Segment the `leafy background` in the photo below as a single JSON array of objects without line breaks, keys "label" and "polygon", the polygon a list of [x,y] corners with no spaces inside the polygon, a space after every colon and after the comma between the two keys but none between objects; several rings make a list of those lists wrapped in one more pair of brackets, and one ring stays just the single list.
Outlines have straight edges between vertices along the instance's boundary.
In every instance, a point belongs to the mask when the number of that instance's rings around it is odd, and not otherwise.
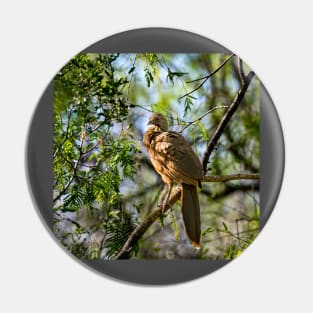
[{"label": "leafy background", "polygon": [[[219,66],[228,56],[220,54],[147,54],[81,54],[76,56],[61,69],[54,79],[54,149],[53,160],[54,182],[54,232],[61,242],[77,257],[92,259],[110,259],[115,257],[133,230],[160,201],[163,183],[152,167],[141,141],[149,115],[153,112],[161,112],[168,118],[171,129],[182,132],[201,159],[209,139],[225,111],[225,106],[229,105],[240,87],[240,78],[233,58],[200,88],[189,95],[183,96],[198,86],[200,82],[187,82],[207,75]],[[205,183],[199,192],[201,209],[202,231],[202,249],[196,250],[192,247],[185,236],[178,202],[168,213],[151,226],[134,248],[133,258],[165,258],[234,259],[253,241],[259,230],[259,182],[243,180],[225,183]],[[259,82],[254,78],[239,108],[227,126],[210,160],[209,174],[220,175],[239,173],[256,173],[260,172],[259,109]],[[195,124],[190,124],[210,109],[214,109]],[[244,64],[245,72],[250,69]]]}]

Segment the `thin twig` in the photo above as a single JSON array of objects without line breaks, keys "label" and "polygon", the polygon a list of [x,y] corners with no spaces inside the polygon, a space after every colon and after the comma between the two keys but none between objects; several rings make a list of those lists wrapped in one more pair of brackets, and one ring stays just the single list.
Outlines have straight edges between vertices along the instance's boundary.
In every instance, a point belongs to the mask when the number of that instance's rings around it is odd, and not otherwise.
[{"label": "thin twig", "polygon": [[179,100],[187,96],[201,88],[205,83],[206,81],[220,70],[234,55],[235,54],[232,54],[222,63],[212,72],[210,74],[200,78],[189,81],[186,83],[190,83],[198,81],[203,80],[196,88],[180,97],[179,96]]},{"label": "thin twig", "polygon": [[227,108],[229,107],[227,106],[216,106],[212,108],[205,113],[195,120],[190,122],[185,122],[188,124],[178,133],[181,133],[187,128],[191,125],[192,125],[198,122],[207,115],[212,112],[218,109]]},{"label": "thin twig", "polygon": [[[232,237],[233,235],[234,234],[227,233],[223,236],[215,237],[215,238],[208,240],[203,240],[203,243],[210,243],[215,241],[220,240],[227,237]],[[257,232],[261,230],[258,228],[254,228],[256,229],[252,229],[239,232],[239,234],[243,234],[248,233]],[[220,231],[219,229],[215,229],[216,232],[219,232]],[[225,233],[225,231],[221,231],[221,232]]]},{"label": "thin twig", "polygon": [[244,84],[245,80],[245,75],[243,69],[243,64],[242,60],[238,57],[237,56],[237,61],[238,71],[241,83],[242,84]]},{"label": "thin twig", "polygon": [[79,228],[83,228],[77,221],[73,220],[66,216],[61,215],[59,212],[55,211],[54,210],[54,214],[60,217],[62,219],[57,221],[60,221],[58,222],[65,220],[73,224],[77,227]]},{"label": "thin twig", "polygon": [[229,235],[227,236],[230,236],[236,239],[240,242],[242,241],[243,242],[248,244],[250,243],[246,240],[245,240],[234,234],[228,230],[221,230],[217,229],[217,231],[221,233],[225,233]]},{"label": "thin twig", "polygon": [[82,153],[82,156],[87,154],[94,150],[99,144],[99,142],[96,143],[91,147]]},{"label": "thin twig", "polygon": [[137,59],[137,55],[136,53],[134,60],[132,64],[132,67],[130,67],[134,70],[132,70],[130,79],[127,91],[127,94],[126,98],[128,102],[129,97],[130,89],[134,73],[135,69],[135,64]]},{"label": "thin twig", "polygon": [[94,132],[96,131],[101,127],[106,124],[106,122],[102,122],[100,123],[96,126],[94,126],[96,127],[92,129],[88,134],[89,135]]},{"label": "thin twig", "polygon": [[134,104],[134,103],[127,102],[126,105],[131,108],[136,107],[138,107],[142,109],[151,113],[153,112],[153,111],[145,107],[138,104]]}]

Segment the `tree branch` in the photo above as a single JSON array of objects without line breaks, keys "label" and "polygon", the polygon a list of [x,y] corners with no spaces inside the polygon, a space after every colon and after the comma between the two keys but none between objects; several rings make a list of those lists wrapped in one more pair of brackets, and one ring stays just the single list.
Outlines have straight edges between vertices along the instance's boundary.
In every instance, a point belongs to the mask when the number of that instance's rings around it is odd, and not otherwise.
[{"label": "tree branch", "polygon": [[232,54],[222,63],[212,72],[210,74],[200,78],[186,82],[189,83],[190,83],[198,81],[203,80],[200,85],[199,84],[196,88],[180,97],[179,96],[179,100],[187,96],[201,88],[205,83],[205,82],[222,68],[234,55],[235,54]]},{"label": "tree branch", "polygon": [[218,109],[227,108],[229,107],[227,106],[223,106],[224,105],[220,106],[216,106],[212,108],[203,114],[198,118],[192,121],[188,122],[186,122],[186,124],[183,128],[179,133],[182,133],[185,129],[189,127],[189,126],[201,121],[202,117],[203,118],[210,113]]},{"label": "tree branch", "polygon": [[81,228],[84,229],[77,221],[73,220],[66,216],[62,216],[59,212],[55,211],[54,210],[54,214],[60,217],[60,219],[56,220],[60,222],[61,221],[65,220],[71,223],[77,227],[77,228]]},{"label": "tree branch", "polygon": [[244,83],[241,87],[230,106],[228,108],[216,129],[213,135],[207,145],[207,148],[204,154],[202,163],[204,172],[206,175],[207,170],[207,166],[210,156],[214,149],[226,126],[230,120],[233,115],[236,111],[244,96],[252,79],[255,75],[253,71],[250,71],[248,75],[244,78]]},{"label": "tree branch", "polygon": [[153,111],[149,109],[144,106],[141,105],[128,102],[124,103],[130,108],[138,107],[148,112],[153,113]]}]

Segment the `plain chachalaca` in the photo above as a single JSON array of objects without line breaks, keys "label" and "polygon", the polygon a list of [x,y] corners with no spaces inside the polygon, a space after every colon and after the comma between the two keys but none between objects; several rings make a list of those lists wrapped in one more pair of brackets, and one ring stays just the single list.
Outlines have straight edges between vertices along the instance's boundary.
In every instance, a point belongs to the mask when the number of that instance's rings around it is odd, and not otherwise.
[{"label": "plain chachalaca", "polygon": [[200,237],[201,233],[200,214],[200,209],[199,200],[197,192],[197,185],[201,186],[201,181],[204,175],[201,163],[199,159],[193,150],[181,134],[172,131],[168,131],[168,124],[166,119],[161,113],[155,113],[150,116],[148,124],[149,128],[144,135],[143,142],[150,156],[152,164],[157,172],[161,175],[162,179],[168,186],[168,192],[165,201],[163,205],[167,205],[174,181],[182,185],[181,194],[182,212],[186,233],[191,241],[193,246],[199,248]]}]

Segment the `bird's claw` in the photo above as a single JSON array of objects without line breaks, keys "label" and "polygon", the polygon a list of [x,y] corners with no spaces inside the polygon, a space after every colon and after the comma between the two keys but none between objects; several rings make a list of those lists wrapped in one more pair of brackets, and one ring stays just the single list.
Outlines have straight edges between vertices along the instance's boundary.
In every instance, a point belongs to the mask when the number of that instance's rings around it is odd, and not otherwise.
[{"label": "bird's claw", "polygon": [[162,209],[162,215],[164,215],[165,205],[166,204],[158,204],[157,207]]}]

